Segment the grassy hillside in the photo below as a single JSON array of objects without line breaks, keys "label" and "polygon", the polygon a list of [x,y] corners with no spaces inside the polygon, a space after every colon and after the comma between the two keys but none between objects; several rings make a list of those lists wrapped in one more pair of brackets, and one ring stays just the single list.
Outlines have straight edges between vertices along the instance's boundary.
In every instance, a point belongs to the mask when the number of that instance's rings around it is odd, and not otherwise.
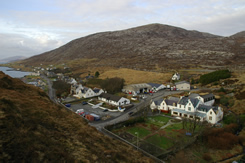
[{"label": "grassy hillside", "polygon": [[152,162],[151,160],[143,156],[137,151],[130,146],[116,140],[114,140],[100,133],[94,128],[88,125],[80,116],[57,105],[52,103],[44,92],[36,87],[27,85],[18,79],[13,79],[0,72],[0,139],[0,162],[73,162],[77,161],[82,162]]},{"label": "grassy hillside", "polygon": [[106,71],[100,75],[100,78],[104,79],[106,78],[119,77],[125,79],[126,84],[144,83],[162,83],[167,81],[171,79],[172,75],[172,73],[161,73],[145,71],[134,70],[130,69],[123,68],[119,69],[115,69]]}]

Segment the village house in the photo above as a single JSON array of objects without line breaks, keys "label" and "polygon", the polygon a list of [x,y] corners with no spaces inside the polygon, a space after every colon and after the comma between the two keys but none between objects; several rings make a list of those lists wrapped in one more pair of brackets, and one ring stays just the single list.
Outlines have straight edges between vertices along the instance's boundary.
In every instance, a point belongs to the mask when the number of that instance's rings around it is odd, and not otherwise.
[{"label": "village house", "polygon": [[176,73],[172,76],[172,79],[173,81],[180,80],[180,74]]},{"label": "village house", "polygon": [[154,101],[153,100],[150,106],[150,107],[153,111],[153,109],[158,109],[159,111],[167,113],[171,112],[172,109],[175,108],[179,100],[179,98],[174,97],[170,97],[167,99],[162,99]]},{"label": "village house", "polygon": [[105,92],[101,89],[97,88],[92,89],[87,87],[83,87],[80,83],[79,85],[75,84],[73,85],[71,85],[71,94],[75,94],[72,96],[79,98],[89,98],[93,97],[98,96],[103,93]]},{"label": "village house", "polygon": [[126,98],[118,96],[113,95],[106,93],[102,93],[102,94],[98,96],[98,99],[111,105],[117,106],[121,106],[125,105],[130,104],[130,100]]},{"label": "village house", "polygon": [[182,82],[176,82],[175,85],[177,90],[190,90],[190,83],[185,81],[180,81]]},{"label": "village house", "polygon": [[191,94],[187,97],[180,97],[180,99],[176,98],[163,99],[163,100],[154,101],[150,104],[151,109],[157,109],[163,112],[171,112],[171,115],[183,118],[187,118],[192,119],[196,118],[200,120],[201,121],[206,121],[212,124],[214,124],[222,120],[223,116],[223,111],[221,107],[215,106],[211,106],[215,103],[215,99],[213,94],[202,95],[196,94]]}]

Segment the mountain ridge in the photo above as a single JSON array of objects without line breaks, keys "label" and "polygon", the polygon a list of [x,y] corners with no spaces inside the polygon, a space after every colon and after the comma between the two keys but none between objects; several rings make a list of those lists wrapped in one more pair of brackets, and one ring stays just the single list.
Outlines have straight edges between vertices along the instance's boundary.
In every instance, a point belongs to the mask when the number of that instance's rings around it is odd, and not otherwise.
[{"label": "mountain ridge", "polygon": [[232,64],[243,61],[245,57],[243,55],[241,59],[237,59],[244,50],[243,44],[245,40],[239,40],[238,42],[236,37],[224,37],[196,31],[192,31],[177,27],[159,24],[149,24],[124,30],[104,32],[93,34],[73,40],[65,45],[51,51],[24,60],[23,63],[29,64],[42,63],[60,63],[78,59],[97,59],[97,64],[93,64],[90,66],[101,67],[105,66],[114,67],[121,67],[139,69],[154,70],[154,67],[169,68],[177,62],[184,62],[187,64],[178,64],[177,67],[187,67],[192,65],[196,66],[201,64],[208,65],[227,65],[227,63]]}]

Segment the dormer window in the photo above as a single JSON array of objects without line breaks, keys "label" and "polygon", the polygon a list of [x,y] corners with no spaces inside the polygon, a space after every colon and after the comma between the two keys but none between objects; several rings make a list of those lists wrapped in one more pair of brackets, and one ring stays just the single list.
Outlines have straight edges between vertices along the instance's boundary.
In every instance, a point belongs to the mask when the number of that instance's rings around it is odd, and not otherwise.
[{"label": "dormer window", "polygon": [[212,111],[210,111],[210,114],[212,114]]}]

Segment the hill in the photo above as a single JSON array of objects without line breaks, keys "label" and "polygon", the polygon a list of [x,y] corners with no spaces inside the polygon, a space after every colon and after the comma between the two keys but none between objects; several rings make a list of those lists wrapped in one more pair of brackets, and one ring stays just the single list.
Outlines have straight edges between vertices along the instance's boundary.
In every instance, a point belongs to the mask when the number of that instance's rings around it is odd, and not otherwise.
[{"label": "hill", "polygon": [[67,63],[76,60],[90,60],[92,61],[81,64],[71,64],[72,67],[76,67],[78,69],[90,67],[99,67],[127,68],[145,70],[155,70],[157,66],[159,69],[170,68],[179,69],[177,68],[199,67],[200,65],[221,66],[229,66],[243,64],[245,61],[245,57],[244,53],[245,49],[245,40],[237,37],[223,37],[196,31],[191,31],[180,28],[167,25],[157,24],[150,24],[147,25],[119,31],[97,33],[74,40],[59,48],[27,59],[23,63],[28,65],[49,64],[54,64]]},{"label": "hill", "polygon": [[11,78],[0,71],[0,73],[0,140],[0,153],[1,151],[0,162],[84,162],[152,162],[151,160],[143,156],[131,147],[123,143],[105,136],[94,128],[88,125],[87,122],[78,115],[66,109],[51,102],[48,96],[43,91],[36,87],[24,84],[21,80]]},{"label": "hill", "polygon": [[3,58],[5,59],[0,59],[0,63],[2,64],[5,63],[14,62],[25,59],[27,58],[24,56],[12,56],[14,57]]}]

